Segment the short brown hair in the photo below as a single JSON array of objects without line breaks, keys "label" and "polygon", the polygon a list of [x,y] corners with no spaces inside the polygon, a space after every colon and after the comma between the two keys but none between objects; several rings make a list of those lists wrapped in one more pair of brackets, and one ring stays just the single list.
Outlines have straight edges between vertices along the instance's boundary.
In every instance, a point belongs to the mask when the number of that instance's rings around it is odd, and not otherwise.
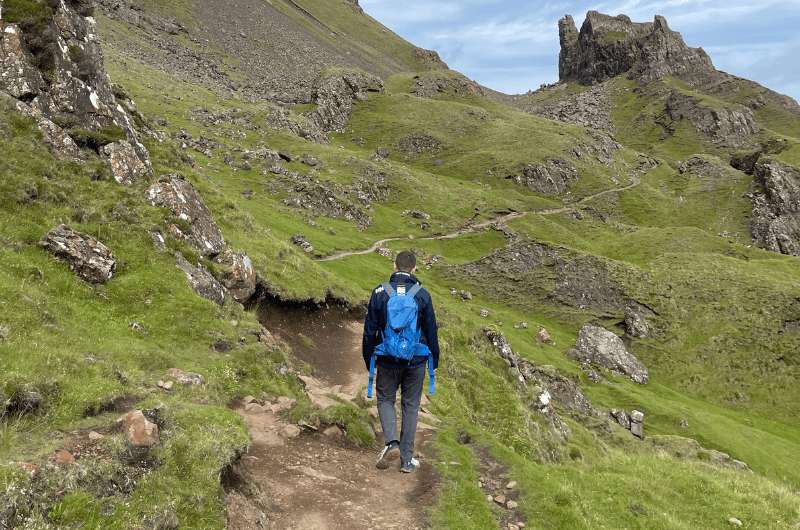
[{"label": "short brown hair", "polygon": [[411,272],[416,266],[416,257],[414,253],[406,250],[399,253],[395,260],[395,265],[398,270],[406,272]]}]

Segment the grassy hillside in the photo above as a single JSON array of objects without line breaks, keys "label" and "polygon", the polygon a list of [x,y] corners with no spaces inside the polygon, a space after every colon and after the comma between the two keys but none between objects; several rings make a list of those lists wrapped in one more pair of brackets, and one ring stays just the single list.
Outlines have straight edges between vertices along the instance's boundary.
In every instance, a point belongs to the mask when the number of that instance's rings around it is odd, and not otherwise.
[{"label": "grassy hillside", "polygon": [[[198,189],[231,246],[248,253],[271,295],[283,302],[360,304],[391,269],[391,261],[375,252],[323,263],[315,259],[338,251],[366,249],[381,238],[408,238],[385,245],[394,251],[412,247],[421,258],[440,257],[418,275],[434,296],[442,326],[440,389],[430,407],[443,422],[428,456],[440,475],[439,496],[424,503],[433,528],[498,528],[506,516],[477,484],[492,463],[519,484],[519,510],[530,528],[725,528],[733,516],[750,528],[796,528],[800,521],[800,424],[797,419],[800,333],[786,323],[800,320],[800,265],[796,259],[752,248],[749,233],[749,176],[728,167],[727,153],[680,125],[667,137],[655,121],[663,87],[634,88],[626,79],[614,80],[616,139],[622,144],[607,162],[572,151],[597,145],[591,131],[526,114],[478,95],[422,98],[412,92],[418,63],[413,48],[371,22],[363,32],[359,14],[344,2],[289,2],[274,0],[271,5],[340,53],[355,52],[399,72],[385,79],[386,91],[357,103],[346,131],[318,144],[266,126],[274,104],[224,94],[128,53],[132,42],[147,46],[140,31],[118,20],[100,19],[108,70],[157,133],[146,139],[156,174],[180,173]],[[221,471],[249,445],[246,426],[228,405],[245,395],[290,396],[299,400],[289,417],[298,421],[318,415],[287,367],[305,370],[284,345],[270,348],[259,342],[256,311],[230,303],[221,308],[193,294],[171,252],[191,252],[172,238],[165,253],[153,247],[149,230],[166,225],[165,212],[144,203],[145,181],[128,188],[115,184],[97,158],[81,164],[56,160],[43,146],[35,124],[5,105],[0,115],[0,330],[0,389],[6,397],[33,390],[44,398],[40,411],[0,418],[0,522],[13,509],[29,528],[164,528],[175,515],[183,528],[222,528],[225,523]],[[645,441],[598,417],[587,417],[556,407],[570,433],[564,442],[484,337],[486,325],[500,330],[521,357],[574,379],[599,411],[621,408],[645,411]],[[628,348],[650,369],[650,383],[642,386],[606,371],[598,384],[565,355],[586,321],[616,330],[625,310],[610,295],[585,303],[572,295],[600,290],[644,304],[654,311],[652,337],[626,340]],[[37,246],[42,235],[62,222],[103,241],[121,262],[117,275],[104,287],[90,287]],[[132,460],[113,424],[122,410],[144,408],[161,422],[163,444],[145,461]],[[569,160],[580,175],[566,194],[544,197],[506,177],[553,158]],[[336,203],[358,209],[371,220],[366,229],[345,217],[291,205],[296,190],[271,169],[284,166],[298,182],[319,184]],[[557,266],[538,262],[521,274],[507,270],[518,246],[536,244],[553,251],[571,276],[566,287]],[[768,135],[782,134],[793,146],[777,155],[787,163],[798,164],[794,122],[767,106],[756,114]],[[329,421],[346,426],[352,443],[370,444],[364,403],[327,412]],[[430,239],[511,211],[526,212],[503,231],[487,229],[448,239]],[[171,367],[201,373],[206,384],[165,392],[155,385]],[[197,7],[190,2],[144,3],[146,12],[191,21]],[[94,456],[70,468],[46,464],[55,450],[78,445]],[[747,463],[752,473],[715,465],[707,450],[719,450]],[[386,194],[364,203],[355,197],[376,179],[385,182]],[[271,161],[248,155],[265,147],[285,153],[292,161]],[[210,145],[210,153],[183,146],[187,134]],[[308,254],[290,242],[301,233],[315,246]],[[536,341],[539,325],[549,330],[553,343]],[[472,291],[472,302],[450,294],[452,289]],[[682,162],[696,154],[703,163],[682,169]],[[287,107],[294,117],[309,109],[307,104]],[[19,462],[42,466],[33,478]],[[101,441],[87,442],[90,430],[105,434]],[[408,209],[430,214],[425,220],[405,214]],[[641,169],[642,152],[656,161]]]}]

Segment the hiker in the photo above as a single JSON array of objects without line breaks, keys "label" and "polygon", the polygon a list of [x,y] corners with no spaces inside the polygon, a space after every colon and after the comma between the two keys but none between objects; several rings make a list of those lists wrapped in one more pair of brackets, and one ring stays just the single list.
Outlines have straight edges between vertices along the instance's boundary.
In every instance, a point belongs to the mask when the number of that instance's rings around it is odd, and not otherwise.
[{"label": "hiker", "polygon": [[[402,251],[395,259],[395,271],[388,282],[382,284],[372,291],[364,326],[363,347],[363,357],[370,374],[368,392],[368,397],[372,398],[372,387],[377,367],[377,403],[385,444],[376,465],[379,469],[386,469],[399,459],[401,472],[410,473],[420,466],[419,461],[413,457],[418,415],[427,365],[429,376],[429,394],[433,394],[435,387],[435,371],[438,367],[439,349],[436,318],[431,297],[414,275],[416,268],[416,257],[411,251]],[[395,407],[398,387],[401,391],[402,426],[399,440],[397,434]]]}]

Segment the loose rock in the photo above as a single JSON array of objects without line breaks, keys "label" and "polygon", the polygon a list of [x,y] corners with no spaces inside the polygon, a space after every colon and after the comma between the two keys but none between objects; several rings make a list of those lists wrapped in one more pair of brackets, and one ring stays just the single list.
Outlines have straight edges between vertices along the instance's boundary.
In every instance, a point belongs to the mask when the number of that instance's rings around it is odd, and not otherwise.
[{"label": "loose rock", "polygon": [[587,324],[580,331],[575,348],[568,353],[570,357],[580,361],[599,365],[619,373],[627,375],[636,383],[643,384],[648,383],[648,372],[646,367],[634,356],[627,351],[622,340],[612,332],[599,327]]},{"label": "loose rock", "polygon": [[117,427],[124,433],[129,444],[134,447],[141,448],[147,448],[152,447],[160,443],[159,431],[158,426],[147,419],[141,410],[136,410],[128,413],[117,420]]},{"label": "loose rock", "polygon": [[98,284],[106,283],[112,278],[116,269],[116,261],[110,249],[93,237],[73,230],[65,225],[61,225],[47,233],[41,242],[40,246],[61,260],[68,263],[72,271],[89,283]]}]

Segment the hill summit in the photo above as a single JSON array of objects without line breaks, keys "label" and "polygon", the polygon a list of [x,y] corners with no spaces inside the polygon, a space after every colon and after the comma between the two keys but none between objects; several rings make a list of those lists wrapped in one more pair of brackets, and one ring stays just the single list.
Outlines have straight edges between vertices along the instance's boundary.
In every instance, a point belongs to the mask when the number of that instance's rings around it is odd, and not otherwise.
[{"label": "hill summit", "polygon": [[717,74],[710,58],[702,48],[692,48],[686,45],[680,33],[671,30],[665,17],[657,15],[652,23],[635,23],[626,15],[611,16],[590,10],[579,32],[572,17],[567,15],[558,22],[561,47],[559,71],[561,81],[577,81],[583,84],[594,84],[625,73],[632,79],[638,79],[646,81],[658,79],[671,75],[688,82],[705,81]]}]

